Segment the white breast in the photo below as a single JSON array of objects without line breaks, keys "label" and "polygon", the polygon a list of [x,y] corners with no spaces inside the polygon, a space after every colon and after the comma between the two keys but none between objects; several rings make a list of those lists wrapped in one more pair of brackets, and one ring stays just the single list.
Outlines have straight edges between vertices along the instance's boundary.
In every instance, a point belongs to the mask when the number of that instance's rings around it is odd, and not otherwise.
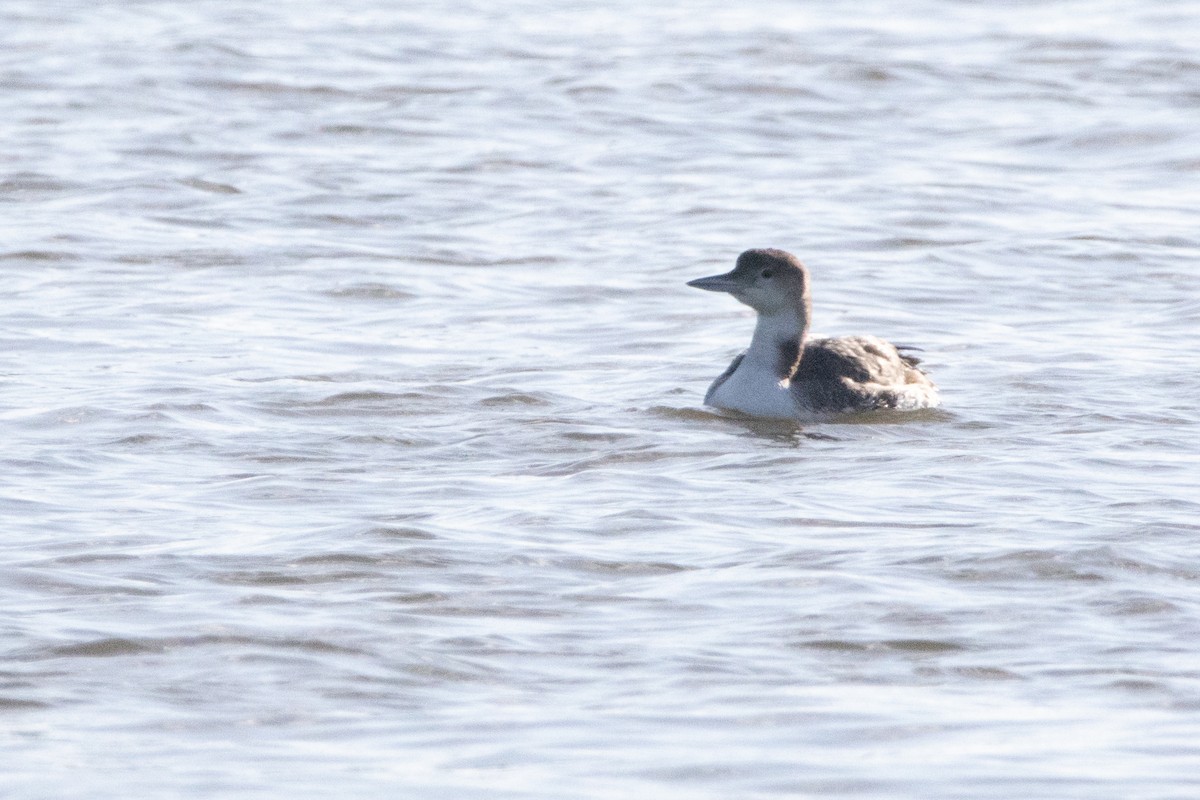
[{"label": "white breast", "polygon": [[710,406],[736,411],[755,416],[789,419],[797,417],[801,411],[786,381],[781,382],[776,375],[774,367],[746,357],[733,373],[710,389],[705,401]]}]

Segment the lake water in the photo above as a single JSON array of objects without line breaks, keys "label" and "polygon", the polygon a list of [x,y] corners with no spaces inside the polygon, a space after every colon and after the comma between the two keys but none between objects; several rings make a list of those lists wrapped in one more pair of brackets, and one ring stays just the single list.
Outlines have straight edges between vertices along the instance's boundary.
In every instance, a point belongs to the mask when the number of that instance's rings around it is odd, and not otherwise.
[{"label": "lake water", "polygon": [[[1200,9],[1195,2],[903,2],[593,3],[42,2],[11,0],[0,12],[0,254],[4,535],[0,541],[0,795],[16,798],[772,798],[1192,798],[1200,795],[1200,269]],[[739,419],[702,408],[705,387],[750,340],[751,311],[683,283],[730,268],[741,249],[773,246],[795,251],[812,269],[817,334],[872,333],[918,347],[944,398],[941,410],[800,425]]]}]

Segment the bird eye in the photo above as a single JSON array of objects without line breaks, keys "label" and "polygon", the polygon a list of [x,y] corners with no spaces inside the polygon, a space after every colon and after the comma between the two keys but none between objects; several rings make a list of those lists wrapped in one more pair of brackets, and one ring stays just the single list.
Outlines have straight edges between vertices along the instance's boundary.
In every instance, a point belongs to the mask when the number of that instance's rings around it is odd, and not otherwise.
[{"label": "bird eye", "polygon": [[773,274],[772,269],[764,269],[761,273],[761,277],[766,278],[771,278]]}]

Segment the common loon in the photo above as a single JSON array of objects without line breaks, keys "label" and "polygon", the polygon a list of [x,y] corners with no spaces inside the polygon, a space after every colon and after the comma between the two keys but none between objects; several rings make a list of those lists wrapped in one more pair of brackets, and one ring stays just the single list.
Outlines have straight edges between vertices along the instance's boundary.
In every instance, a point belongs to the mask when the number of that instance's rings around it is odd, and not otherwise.
[{"label": "common loon", "polygon": [[938,406],[938,389],[917,365],[919,361],[881,338],[866,335],[808,340],[811,309],[808,271],[794,255],[779,249],[751,249],[740,255],[732,272],[690,281],[688,286],[727,293],[757,311],[757,322],[749,349],[737,357],[713,383],[704,398],[707,405],[760,417],[795,419],[878,409],[918,409]]}]

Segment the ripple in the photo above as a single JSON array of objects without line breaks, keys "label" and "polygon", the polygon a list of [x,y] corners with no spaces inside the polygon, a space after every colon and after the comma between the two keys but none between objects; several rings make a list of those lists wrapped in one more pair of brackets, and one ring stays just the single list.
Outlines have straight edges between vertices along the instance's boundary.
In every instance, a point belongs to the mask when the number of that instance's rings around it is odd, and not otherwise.
[{"label": "ripple", "polygon": [[376,283],[364,283],[330,290],[326,292],[327,296],[337,299],[386,300],[406,300],[415,297],[413,293],[402,290],[386,284]]},{"label": "ripple", "polygon": [[209,181],[198,178],[180,180],[180,184],[205,192],[216,194],[231,195],[242,194],[241,190],[234,186],[218,182]]},{"label": "ripple", "polygon": [[687,571],[695,568],[679,564],[660,562],[612,561],[591,559],[573,558],[562,561],[562,565],[570,569],[586,572],[592,572],[604,574],[615,574],[639,576],[660,575]]},{"label": "ripple", "polygon": [[159,646],[125,638],[108,637],[90,641],[56,646],[47,649],[41,657],[56,658],[106,658],[140,654],[160,651]]},{"label": "ripple", "polygon": [[60,251],[32,250],[25,250],[0,253],[0,261],[18,261],[59,263],[76,261],[80,258],[77,254]]},{"label": "ripple", "polygon": [[20,698],[8,697],[0,696],[0,710],[12,710],[14,711],[44,709],[51,708],[52,704],[45,702]]},{"label": "ripple", "polygon": [[488,407],[523,406],[534,407],[544,407],[554,405],[546,396],[522,392],[511,392],[486,397],[478,401],[479,405]]}]

